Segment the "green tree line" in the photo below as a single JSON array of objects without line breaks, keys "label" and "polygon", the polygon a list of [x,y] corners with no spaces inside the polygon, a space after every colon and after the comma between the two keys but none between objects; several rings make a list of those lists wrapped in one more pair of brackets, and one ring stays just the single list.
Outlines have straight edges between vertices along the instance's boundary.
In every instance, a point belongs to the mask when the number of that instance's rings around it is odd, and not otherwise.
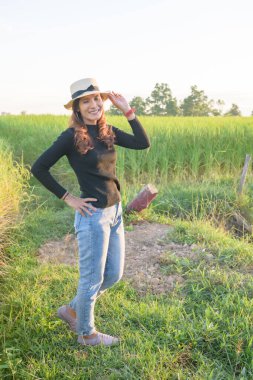
[{"label": "green tree line", "polygon": [[[241,116],[241,112],[237,104],[233,104],[229,110],[225,112],[223,111],[225,102],[219,98],[216,102],[212,99],[209,100],[203,90],[199,90],[196,85],[191,86],[191,94],[179,102],[172,94],[172,92],[167,83],[156,83],[154,88],[149,97],[145,99],[139,96],[135,96],[130,102],[131,107],[135,107],[139,115],[174,116]],[[112,115],[119,115],[122,113],[114,106],[112,104],[110,108],[107,112]]]}]

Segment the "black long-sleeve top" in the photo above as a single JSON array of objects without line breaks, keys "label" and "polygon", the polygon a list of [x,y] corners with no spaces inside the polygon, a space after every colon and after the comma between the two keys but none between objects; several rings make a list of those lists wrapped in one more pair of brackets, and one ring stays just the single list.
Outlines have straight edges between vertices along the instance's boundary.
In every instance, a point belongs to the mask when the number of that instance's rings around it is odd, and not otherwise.
[{"label": "black long-sleeve top", "polygon": [[[87,125],[88,131],[93,141],[94,149],[90,150],[85,154],[78,152],[74,143],[74,127],[69,127],[62,132],[48,149],[41,154],[33,164],[31,168],[31,172],[45,187],[59,198],[63,196],[67,190],[59,184],[51,174],[49,170],[62,156],[66,155],[68,160],[76,175],[80,188],[81,193],[80,197],[85,198],[90,197],[98,200],[89,202],[99,208],[105,208],[113,205],[121,200],[119,179],[116,176],[116,163],[117,153],[113,144],[113,149],[109,150],[104,142],[97,139],[98,135],[98,125]],[[116,136],[116,140],[114,144],[127,148],[139,150],[150,147],[150,141],[143,127],[137,117],[132,120],[128,120],[134,134],[129,134],[114,126],[112,128]]]}]

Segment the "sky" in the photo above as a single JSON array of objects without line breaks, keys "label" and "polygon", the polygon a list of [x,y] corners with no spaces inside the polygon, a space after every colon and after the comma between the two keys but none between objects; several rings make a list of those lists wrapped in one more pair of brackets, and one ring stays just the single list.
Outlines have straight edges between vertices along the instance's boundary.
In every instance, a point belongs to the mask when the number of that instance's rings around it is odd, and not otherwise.
[{"label": "sky", "polygon": [[[149,97],[156,83],[167,83],[176,99],[181,100],[190,94],[191,86],[195,85],[211,99],[225,101],[224,111],[229,109],[232,103],[237,103],[243,115],[248,116],[253,110],[253,22],[253,0],[152,0],[92,0],[0,0],[0,44],[1,48],[0,73],[0,112],[9,112],[16,115],[23,111],[36,114],[71,114],[62,106],[71,99],[70,84],[82,78],[92,77],[97,79],[100,90],[111,90],[121,93],[129,102],[135,96]],[[106,110],[112,103],[108,99],[105,103]]]}]

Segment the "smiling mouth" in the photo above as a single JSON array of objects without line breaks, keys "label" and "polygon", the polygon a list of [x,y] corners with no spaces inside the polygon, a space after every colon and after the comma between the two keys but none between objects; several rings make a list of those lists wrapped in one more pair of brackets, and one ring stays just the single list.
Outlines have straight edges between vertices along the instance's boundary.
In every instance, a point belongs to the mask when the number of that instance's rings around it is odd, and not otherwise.
[{"label": "smiling mouth", "polygon": [[94,114],[94,115],[98,113],[99,111],[100,113],[100,109],[98,109],[98,110],[90,112],[90,114]]}]

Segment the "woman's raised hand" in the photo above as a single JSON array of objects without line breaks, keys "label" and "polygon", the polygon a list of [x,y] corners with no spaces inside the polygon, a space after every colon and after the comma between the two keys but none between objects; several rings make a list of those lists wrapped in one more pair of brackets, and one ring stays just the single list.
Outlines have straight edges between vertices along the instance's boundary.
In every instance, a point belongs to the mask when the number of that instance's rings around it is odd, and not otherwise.
[{"label": "woman's raised hand", "polygon": [[95,198],[84,198],[76,197],[70,194],[68,194],[64,200],[70,207],[72,207],[80,213],[81,213],[82,216],[85,216],[85,213],[92,215],[92,213],[87,209],[90,209],[96,211],[96,208],[90,204],[88,203],[91,201],[97,201],[97,199]]},{"label": "woman's raised hand", "polygon": [[114,106],[121,110],[124,113],[131,109],[131,108],[128,102],[120,93],[116,93],[112,91],[108,96],[109,100],[110,99]]}]

